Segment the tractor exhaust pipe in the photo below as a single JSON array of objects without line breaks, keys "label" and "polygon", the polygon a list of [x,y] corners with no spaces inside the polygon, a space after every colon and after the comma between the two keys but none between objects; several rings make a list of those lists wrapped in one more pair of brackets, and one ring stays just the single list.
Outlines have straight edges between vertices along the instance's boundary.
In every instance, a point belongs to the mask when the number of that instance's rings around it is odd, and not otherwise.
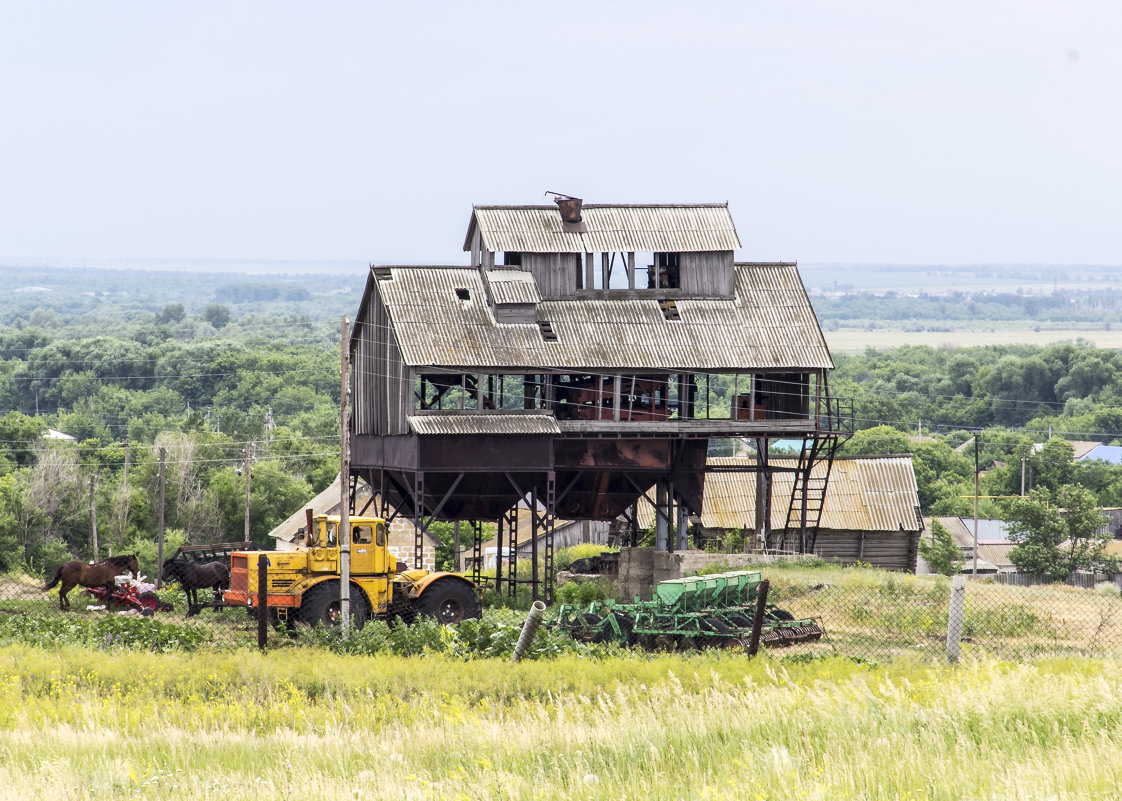
[{"label": "tractor exhaust pipe", "polygon": [[529,649],[533,639],[543,619],[546,607],[542,601],[536,600],[533,604],[524,624],[511,658],[511,662],[519,662]]}]

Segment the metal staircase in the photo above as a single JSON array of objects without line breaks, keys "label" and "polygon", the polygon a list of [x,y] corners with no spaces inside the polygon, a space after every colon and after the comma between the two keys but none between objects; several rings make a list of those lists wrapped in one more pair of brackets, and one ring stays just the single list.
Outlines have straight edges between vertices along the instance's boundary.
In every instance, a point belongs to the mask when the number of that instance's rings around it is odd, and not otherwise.
[{"label": "metal staircase", "polygon": [[785,538],[797,532],[798,553],[812,553],[821,521],[831,468],[839,445],[853,433],[852,399],[831,398],[827,403],[826,414],[819,418],[817,437],[804,438],[795,473],[785,526]]}]

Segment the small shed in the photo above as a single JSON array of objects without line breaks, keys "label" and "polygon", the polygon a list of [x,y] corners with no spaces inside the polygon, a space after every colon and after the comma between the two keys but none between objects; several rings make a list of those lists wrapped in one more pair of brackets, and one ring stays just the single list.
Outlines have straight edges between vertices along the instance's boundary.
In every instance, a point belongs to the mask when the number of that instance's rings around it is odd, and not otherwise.
[{"label": "small shed", "polygon": [[[813,554],[845,564],[860,562],[892,570],[915,571],[918,554],[918,542],[923,526],[911,456],[836,457],[826,487],[821,518]],[[705,495],[699,530],[701,540],[727,539],[729,535],[743,536],[748,550],[765,551],[755,536],[757,474],[733,469],[753,461],[755,457],[711,457],[706,464]],[[794,467],[796,460],[772,457],[773,477],[770,522],[772,532],[783,532],[781,551],[797,552],[798,530],[785,529],[788,518],[786,505],[773,499],[790,497],[797,472],[783,472],[783,467]],[[645,518],[654,518],[648,503]]]}]

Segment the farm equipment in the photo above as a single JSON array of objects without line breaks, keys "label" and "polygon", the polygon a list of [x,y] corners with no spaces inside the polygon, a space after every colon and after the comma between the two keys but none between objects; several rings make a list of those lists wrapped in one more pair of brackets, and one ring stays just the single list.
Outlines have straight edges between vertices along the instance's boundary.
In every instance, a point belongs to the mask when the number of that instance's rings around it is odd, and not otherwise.
[{"label": "farm equipment", "polygon": [[113,587],[99,586],[89,587],[84,590],[100,603],[111,609],[115,608],[126,611],[135,611],[145,616],[151,616],[157,611],[171,611],[173,607],[168,603],[160,601],[156,593],[151,590],[142,589],[142,582],[125,575],[116,577]]},{"label": "farm equipment", "polygon": [[[649,650],[662,650],[747,646],[750,641],[761,581],[760,572],[737,571],[663,581],[655,585],[652,600],[625,604],[614,601],[596,601],[585,607],[561,604],[547,624],[584,642],[613,642],[625,646],[637,644]],[[819,640],[823,632],[815,619],[796,619],[788,611],[772,606],[764,606],[759,642],[769,648]]]},{"label": "farm equipment", "polygon": [[[277,623],[337,625],[341,616],[341,550],[338,542],[339,516],[315,515],[309,510],[302,540],[291,550],[233,552],[230,565],[230,587],[223,595],[225,603],[252,609],[265,602]],[[481,618],[482,610],[478,589],[466,578],[450,572],[403,569],[389,551],[386,522],[378,517],[350,517],[350,616],[356,629],[372,619],[412,621],[418,615],[432,616],[441,624],[457,623],[465,618]],[[258,562],[262,556],[268,560],[265,593],[258,585]]]}]

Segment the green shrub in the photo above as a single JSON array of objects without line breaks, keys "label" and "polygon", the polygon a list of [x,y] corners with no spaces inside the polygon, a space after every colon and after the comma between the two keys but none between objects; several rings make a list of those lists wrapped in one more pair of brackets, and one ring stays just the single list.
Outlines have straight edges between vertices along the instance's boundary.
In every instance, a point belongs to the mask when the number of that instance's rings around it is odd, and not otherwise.
[{"label": "green shrub", "polygon": [[584,607],[595,601],[607,600],[618,596],[618,588],[610,579],[600,578],[594,581],[586,582],[568,582],[557,587],[555,595],[557,602]]},{"label": "green shrub", "polygon": [[23,642],[31,645],[54,648],[63,645],[70,644],[101,648],[123,648],[164,653],[177,650],[192,651],[212,639],[210,633],[202,627],[164,623],[150,617],[117,614],[92,616],[32,613],[20,615],[0,615],[0,642]]},{"label": "green shrub", "polygon": [[[456,625],[442,626],[432,618],[420,617],[413,624],[389,626],[385,621],[372,621],[344,640],[338,631],[318,626],[313,629],[301,628],[297,634],[297,644],[327,649],[337,653],[367,655],[390,653],[397,656],[417,656],[427,654],[443,654],[463,659],[484,658],[510,658],[521,632],[522,623],[488,616],[480,620],[466,620]],[[537,632],[526,658],[532,659],[569,653],[586,653],[588,649],[566,634],[556,632],[543,626]]]},{"label": "green shrub", "polygon": [[604,553],[618,553],[618,549],[608,547],[604,545],[590,544],[580,544],[557,550],[555,557],[555,569],[559,571],[566,570],[577,560],[594,557]]}]

